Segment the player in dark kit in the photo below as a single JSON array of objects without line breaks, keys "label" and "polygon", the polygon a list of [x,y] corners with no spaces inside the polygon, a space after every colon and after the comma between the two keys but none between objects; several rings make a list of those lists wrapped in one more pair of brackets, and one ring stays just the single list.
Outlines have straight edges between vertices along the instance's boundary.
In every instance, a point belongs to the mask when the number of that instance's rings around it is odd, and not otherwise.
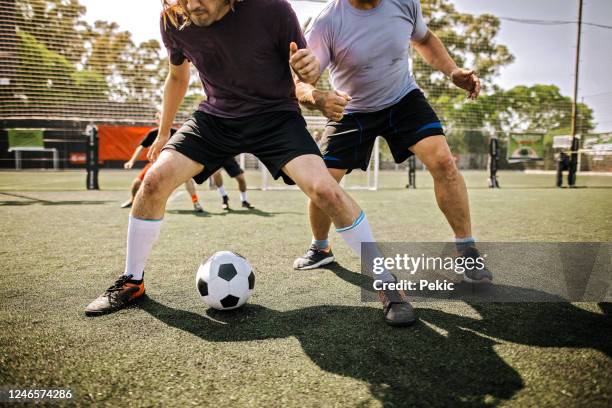
[{"label": "player in dark kit", "polygon": [[[129,161],[124,164],[124,169],[132,169],[136,160],[137,160],[143,150],[149,148],[153,143],[157,137],[159,128],[155,128],[148,132],[135,150]],[[133,180],[131,190],[131,198],[122,204],[120,208],[131,208],[136,194],[142,184],[142,182],[152,163],[148,162],[140,172],[137,177]],[[191,198],[194,207],[194,211],[199,213],[204,211],[199,201],[194,181],[191,179],[184,184],[187,191]],[[171,135],[175,134],[177,129],[171,128]]]},{"label": "player in dark kit", "polygon": [[[168,50],[170,66],[164,89],[162,116],[159,135],[149,151],[148,157],[154,162],[136,196],[131,212],[128,230],[125,273],[103,294],[87,306],[86,315],[99,315],[123,308],[144,294],[143,274],[146,261],[159,235],[166,202],[173,189],[193,177],[199,184],[217,171],[228,158],[244,152],[252,153],[262,161],[275,178],[283,177],[286,183],[295,184],[331,218],[345,242],[361,257],[361,242],[375,242],[367,218],[357,205],[340,187],[327,170],[317,146],[308,132],[295,95],[294,74],[305,83],[314,83],[319,74],[319,62],[307,47],[297,18],[287,0],[248,0],[241,2],[218,0],[180,0],[175,4],[165,3],[161,26],[162,38]],[[189,84],[190,62],[198,69],[207,98],[189,120],[170,139],[170,127]],[[382,314],[389,325],[404,326],[415,322],[414,309],[399,291],[387,291]],[[391,283],[395,278],[386,270],[379,273],[378,280]]]},{"label": "player in dark kit", "polygon": [[[244,175],[244,172],[234,157],[231,157],[221,166],[229,176],[237,181],[240,193],[241,204],[243,208],[254,209],[255,207],[249,203],[247,195],[247,186],[246,179]],[[230,210],[229,201],[229,197],[224,188],[222,175],[220,170],[213,175],[213,182],[218,192],[222,199],[222,208],[228,211]]]}]

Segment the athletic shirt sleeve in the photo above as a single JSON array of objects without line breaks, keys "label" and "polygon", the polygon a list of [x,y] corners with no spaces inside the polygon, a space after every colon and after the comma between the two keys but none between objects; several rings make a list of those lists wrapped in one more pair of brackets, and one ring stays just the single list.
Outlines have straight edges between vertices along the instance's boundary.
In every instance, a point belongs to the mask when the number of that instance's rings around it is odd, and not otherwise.
[{"label": "athletic shirt sleeve", "polygon": [[182,51],[171,37],[171,30],[174,29],[171,23],[167,18],[165,23],[164,20],[163,15],[160,19],[160,29],[162,40],[167,50],[168,56],[171,64],[176,65],[181,65],[187,59]]},{"label": "athletic shirt sleeve", "polygon": [[419,0],[412,0],[411,3],[412,3],[409,11],[414,22],[413,26],[413,30],[411,35],[411,39],[416,41],[420,41],[424,39],[429,30],[423,18],[422,14],[421,5]]},{"label": "athletic shirt sleeve", "polygon": [[307,44],[305,39],[297,17],[292,7],[288,2],[283,0],[278,2],[279,11],[278,15],[274,17],[279,25],[279,43],[278,45],[285,60],[289,61],[289,48],[291,42],[295,42],[299,49],[306,48]]},{"label": "athletic shirt sleeve", "polygon": [[145,148],[149,148],[152,145],[158,134],[158,129],[153,129],[147,133],[140,143],[140,147],[141,146]]},{"label": "athletic shirt sleeve", "polygon": [[[141,146],[145,148],[149,148],[153,143],[157,137],[158,135],[158,128],[155,128],[148,132],[143,139],[140,144]],[[171,127],[170,134],[172,137],[177,131],[176,129],[172,128]]]},{"label": "athletic shirt sleeve", "polygon": [[317,18],[311,26],[306,32],[306,39],[309,48],[317,58],[320,64],[320,70],[319,74],[323,73],[330,63],[331,59],[331,54],[330,50],[331,46],[329,35],[329,28],[326,20]]}]

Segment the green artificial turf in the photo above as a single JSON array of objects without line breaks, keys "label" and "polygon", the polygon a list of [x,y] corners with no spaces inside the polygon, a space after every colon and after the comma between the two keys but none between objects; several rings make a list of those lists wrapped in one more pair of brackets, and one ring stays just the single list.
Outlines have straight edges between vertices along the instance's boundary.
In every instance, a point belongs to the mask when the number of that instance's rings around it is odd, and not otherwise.
[{"label": "green artificial turf", "polygon": [[[83,172],[0,172],[0,386],[72,388],[76,396],[71,404],[110,406],[212,406],[216,407],[267,406],[539,406],[610,406],[612,399],[612,321],[610,304],[570,303],[507,304],[416,303],[421,321],[412,328],[396,329],[385,326],[378,303],[361,303],[359,263],[335,233],[330,234],[339,264],[326,269],[296,272],[291,268],[294,257],[306,251],[310,238],[305,197],[298,191],[249,191],[255,211],[241,210],[234,181],[225,180],[235,211],[223,213],[217,193],[199,186],[204,215],[192,214],[190,199],[180,188],[169,202],[162,232],[146,270],[147,297],[134,308],[98,318],[85,318],[82,309],[123,271],[128,210],[119,209],[135,172],[101,171],[101,191],[84,191],[85,177]],[[467,172],[475,236],[481,241],[612,241],[612,177],[579,177],[579,189],[553,189],[554,176],[501,172],[502,190],[487,190],[485,172]],[[405,173],[382,172],[380,191],[351,191],[351,195],[363,206],[379,241],[439,241],[452,237],[445,220],[436,205],[430,177],[419,171],[416,190],[405,190]],[[199,263],[216,251],[228,249],[244,255],[253,265],[257,278],[253,297],[244,309],[232,312],[209,311],[196,293],[194,278]],[[247,174],[251,187],[261,183],[258,172]]]}]

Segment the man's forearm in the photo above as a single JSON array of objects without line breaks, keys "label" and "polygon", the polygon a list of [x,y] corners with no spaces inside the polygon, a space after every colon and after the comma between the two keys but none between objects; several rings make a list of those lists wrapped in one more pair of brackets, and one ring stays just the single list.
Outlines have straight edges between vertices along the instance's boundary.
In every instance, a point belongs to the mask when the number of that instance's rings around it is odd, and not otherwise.
[{"label": "man's forearm", "polygon": [[312,110],[321,110],[317,104],[317,97],[321,92],[312,85],[298,80],[296,82],[296,96],[300,104],[301,104]]},{"label": "man's forearm", "polygon": [[176,78],[169,74],[166,79],[164,86],[162,108],[159,129],[159,134],[162,135],[169,136],[172,125],[174,121],[175,117],[187,91],[189,83],[189,78],[187,80]]},{"label": "man's forearm", "polygon": [[129,161],[133,163],[137,160],[141,153],[143,149],[143,148],[140,144],[135,150],[132,156]]},{"label": "man's forearm", "polygon": [[413,43],[413,46],[425,61],[429,65],[435,69],[440,71],[449,77],[453,71],[457,66],[447,51],[443,43],[431,30],[427,35],[425,41],[418,43]]}]

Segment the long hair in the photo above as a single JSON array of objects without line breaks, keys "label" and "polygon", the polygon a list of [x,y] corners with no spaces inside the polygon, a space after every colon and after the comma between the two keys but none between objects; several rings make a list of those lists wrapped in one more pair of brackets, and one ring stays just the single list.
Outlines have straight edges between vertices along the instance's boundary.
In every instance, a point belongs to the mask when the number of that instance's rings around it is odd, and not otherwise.
[{"label": "long hair", "polygon": [[[191,24],[191,20],[189,19],[188,15],[178,0],[162,0],[162,13],[164,25],[164,29],[168,28],[167,27],[168,21],[176,28],[180,30],[187,26]],[[230,5],[231,10],[234,11],[234,5],[238,2],[244,0],[225,0],[225,3]]]}]

